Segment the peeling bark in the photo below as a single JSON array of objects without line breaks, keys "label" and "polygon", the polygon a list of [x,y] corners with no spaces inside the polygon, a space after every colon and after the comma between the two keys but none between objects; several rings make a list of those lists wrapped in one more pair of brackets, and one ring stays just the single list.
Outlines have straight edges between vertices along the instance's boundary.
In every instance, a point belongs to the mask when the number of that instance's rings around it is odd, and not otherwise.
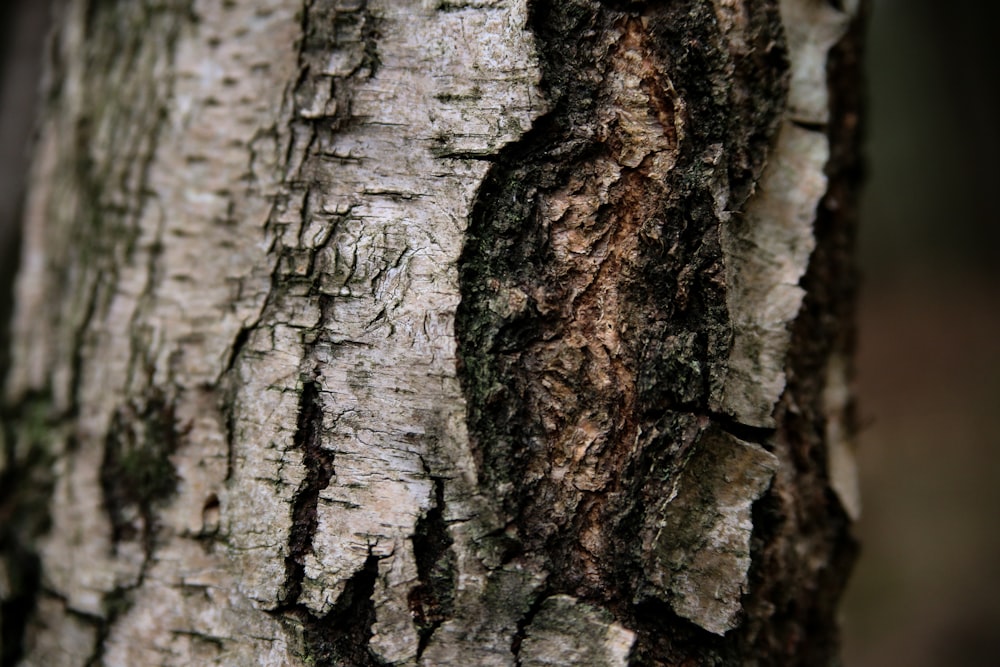
[{"label": "peeling bark", "polygon": [[[260,2],[75,0],[60,15],[29,202],[4,405],[2,510],[24,517],[3,530],[0,567],[5,665],[536,665],[833,664],[837,657],[835,608],[853,554],[848,525],[859,509],[851,452],[852,242],[857,163],[859,7],[806,0],[683,0],[678,2],[290,0]],[[28,626],[11,621],[9,609],[22,610]]]}]

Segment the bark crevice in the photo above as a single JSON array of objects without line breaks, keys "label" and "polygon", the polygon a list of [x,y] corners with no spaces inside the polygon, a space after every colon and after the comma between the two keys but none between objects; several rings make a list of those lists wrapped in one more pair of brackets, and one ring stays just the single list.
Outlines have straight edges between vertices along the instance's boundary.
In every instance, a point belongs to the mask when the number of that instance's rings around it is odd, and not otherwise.
[{"label": "bark crevice", "polygon": [[376,656],[369,646],[373,634],[372,628],[376,620],[374,594],[378,573],[379,556],[370,553],[362,568],[347,580],[343,590],[330,611],[322,615],[315,614],[302,604],[286,605],[272,612],[287,617],[290,622],[300,627],[305,651],[304,657],[308,663],[317,667],[385,667],[385,663]]},{"label": "bark crevice", "polygon": [[320,492],[328,487],[334,475],[334,454],[325,448],[322,441],[324,408],[320,399],[318,383],[314,380],[304,381],[300,400],[297,429],[292,446],[301,452],[306,474],[292,501],[292,526],[289,538],[288,554],[285,559],[286,577],[283,605],[296,605],[302,589],[306,556],[313,550],[313,540],[318,524],[317,510]]},{"label": "bark crevice", "polygon": [[454,543],[444,517],[445,504],[444,493],[445,479],[434,477],[434,505],[417,521],[414,534],[411,538],[419,583],[408,593],[408,601],[417,629],[419,640],[416,656],[419,660],[435,631],[455,613],[456,557],[452,548]]}]

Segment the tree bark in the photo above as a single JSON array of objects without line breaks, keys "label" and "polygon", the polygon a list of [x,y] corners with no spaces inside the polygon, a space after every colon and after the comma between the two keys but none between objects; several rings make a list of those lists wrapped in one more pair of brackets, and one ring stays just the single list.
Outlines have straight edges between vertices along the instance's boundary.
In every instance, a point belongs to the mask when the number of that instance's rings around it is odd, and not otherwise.
[{"label": "tree bark", "polygon": [[857,175],[859,12],[857,0],[682,0],[674,2],[481,0],[266,0],[72,0],[59,16],[26,217],[3,430],[3,653],[4,665],[553,665],[834,664],[837,660],[836,604],[854,555],[849,523],[859,510],[852,454],[853,237]]}]

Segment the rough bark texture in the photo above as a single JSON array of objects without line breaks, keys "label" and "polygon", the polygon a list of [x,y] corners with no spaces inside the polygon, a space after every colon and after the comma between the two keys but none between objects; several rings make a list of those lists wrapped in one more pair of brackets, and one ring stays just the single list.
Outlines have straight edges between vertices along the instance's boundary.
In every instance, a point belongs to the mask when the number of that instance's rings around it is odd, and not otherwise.
[{"label": "rough bark texture", "polygon": [[553,665],[830,664],[837,661],[836,603],[853,556],[848,524],[859,509],[851,456],[852,245],[857,167],[859,19],[857,3],[810,0],[680,0],[675,2],[290,0],[244,3],[208,0],[80,0],[67,3],[59,21],[29,204],[4,412],[1,581],[4,665]]}]

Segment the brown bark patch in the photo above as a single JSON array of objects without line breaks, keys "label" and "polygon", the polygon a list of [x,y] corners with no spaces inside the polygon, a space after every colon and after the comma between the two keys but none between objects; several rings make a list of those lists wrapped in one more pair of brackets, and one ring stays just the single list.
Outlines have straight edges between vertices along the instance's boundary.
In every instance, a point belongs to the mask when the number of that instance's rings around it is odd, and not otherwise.
[{"label": "brown bark patch", "polygon": [[[738,206],[752,188],[784,97],[783,60],[740,62],[708,3],[689,2],[631,9],[580,1],[535,7],[532,23],[540,42],[545,87],[553,109],[520,142],[505,149],[480,191],[460,267],[463,297],[456,323],[472,440],[483,486],[499,501],[508,524],[503,534],[518,541],[505,558],[546,563],[548,590],[607,604],[635,624],[632,607],[644,577],[641,534],[673,490],[679,474],[710,421],[709,388],[727,358],[730,335],[719,235],[721,191]],[[746,23],[748,53],[781,51],[775,7],[765,3],[749,12]],[[736,107],[736,91],[756,90],[766,102],[750,114]]]}]

